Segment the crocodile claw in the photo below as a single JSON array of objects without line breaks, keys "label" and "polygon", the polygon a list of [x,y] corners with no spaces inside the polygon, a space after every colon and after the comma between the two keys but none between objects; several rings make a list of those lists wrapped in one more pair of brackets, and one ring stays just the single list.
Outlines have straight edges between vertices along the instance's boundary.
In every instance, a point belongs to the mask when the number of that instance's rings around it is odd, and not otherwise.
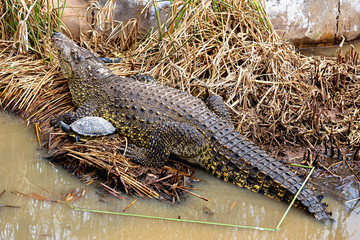
[{"label": "crocodile claw", "polygon": [[50,120],[50,125],[56,128],[60,127],[61,126],[60,122],[62,122],[66,124],[71,124],[75,119],[73,114],[69,112],[62,114],[57,117]]},{"label": "crocodile claw", "polygon": [[159,162],[153,161],[149,161],[149,159],[146,155],[145,150],[146,152],[146,149],[139,147],[133,144],[128,144],[126,145],[121,145],[118,149],[118,151],[126,157],[132,160],[132,161],[144,166],[155,167],[161,167],[165,164]]},{"label": "crocodile claw", "polygon": [[144,152],[143,154],[143,149],[133,144],[128,144],[126,145],[121,145],[118,149],[118,151],[126,157],[131,159],[133,161],[142,165],[147,165],[145,161],[141,160],[144,159],[146,159]]},{"label": "crocodile claw", "polygon": [[50,125],[56,128],[60,127],[59,121],[60,122],[58,119],[59,118],[54,118],[50,120]]}]

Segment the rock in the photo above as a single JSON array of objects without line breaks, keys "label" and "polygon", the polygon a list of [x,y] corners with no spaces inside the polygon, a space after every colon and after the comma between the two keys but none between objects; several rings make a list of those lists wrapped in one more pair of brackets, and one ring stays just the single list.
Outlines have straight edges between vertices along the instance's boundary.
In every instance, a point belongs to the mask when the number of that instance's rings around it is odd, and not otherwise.
[{"label": "rock", "polygon": [[[71,35],[75,38],[79,38],[81,33],[86,34],[93,28],[96,30],[106,30],[111,27],[104,19],[100,20],[101,24],[95,24],[91,19],[97,12],[107,4],[108,0],[99,0],[98,3],[88,0],[67,0],[63,15],[62,31],[68,35]],[[152,4],[149,5],[149,9],[142,14],[143,9],[148,1],[146,0],[113,0],[111,3],[115,4],[115,8],[110,5],[110,11],[113,11],[113,18],[117,21],[126,21],[133,18],[138,20],[141,29],[148,30],[152,28],[157,29],[158,25],[154,9]],[[160,9],[161,22],[164,23],[166,18],[166,7],[170,5],[169,0],[164,2],[159,2],[158,5]],[[52,8],[57,13],[59,8],[61,15],[64,0],[54,0],[51,2]],[[87,15],[88,9],[91,9]]]},{"label": "rock", "polygon": [[284,34],[284,38],[297,46],[322,45],[327,45],[334,44],[342,40],[342,35],[349,41],[360,37],[360,0],[314,0],[310,1],[304,0],[282,1],[276,0],[265,0],[265,9],[273,25],[274,29],[278,31],[280,35]]},{"label": "rock", "polygon": [[[150,30],[151,28],[158,29],[158,25],[154,9],[152,3],[150,3],[149,8],[145,13],[141,14],[144,8],[149,1],[147,0],[115,0],[116,4],[114,13],[116,21],[126,21],[132,18],[136,18],[139,22],[141,28],[145,30]],[[161,22],[164,23],[166,19],[166,7],[170,5],[170,1],[164,1],[162,2],[158,1],[158,5],[160,12]],[[101,6],[104,6],[108,0],[98,0]]]},{"label": "rock", "polygon": [[340,8],[338,20],[338,25],[337,40],[341,39],[341,35],[342,35],[347,39],[345,40],[350,40],[359,39],[360,37],[360,0],[342,0],[340,4]]},{"label": "rock", "polygon": [[[63,22],[62,27],[62,31],[68,35],[71,35],[76,38],[79,38],[81,32],[84,33],[88,32],[91,29],[89,24],[86,19],[86,10],[88,6],[88,0],[67,0],[64,10],[62,21]],[[57,13],[59,9],[61,15],[62,13],[64,3],[64,0],[54,0],[50,2],[52,10],[55,10]]]}]

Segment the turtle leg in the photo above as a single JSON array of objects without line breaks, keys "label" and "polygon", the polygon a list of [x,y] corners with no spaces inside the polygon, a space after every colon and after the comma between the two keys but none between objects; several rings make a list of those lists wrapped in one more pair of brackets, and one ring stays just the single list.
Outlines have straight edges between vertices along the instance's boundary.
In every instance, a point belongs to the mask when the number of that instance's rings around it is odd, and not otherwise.
[{"label": "turtle leg", "polygon": [[95,102],[90,100],[81,105],[75,112],[68,112],[58,116],[58,117],[55,118],[50,120],[50,122],[51,126],[58,127],[60,126],[60,121],[64,122],[62,123],[70,124],[78,119],[79,119],[86,116],[93,116],[93,115],[96,110],[96,106],[98,106],[94,103]]},{"label": "turtle leg", "polygon": [[78,136],[76,133],[75,137],[74,137],[76,142],[79,142],[80,140],[79,134]]},{"label": "turtle leg", "polygon": [[205,102],[209,109],[219,117],[221,118],[231,126],[233,126],[232,119],[231,121],[230,113],[225,103],[221,97],[221,96],[218,95],[213,93],[209,93],[209,95],[206,100]]},{"label": "turtle leg", "polygon": [[194,159],[201,155],[209,148],[208,139],[193,126],[186,123],[172,122],[170,123],[166,123],[154,129],[146,140],[141,145],[145,147],[140,147],[133,144],[130,144],[126,146],[121,146],[119,149],[120,152],[125,153],[125,156],[142,165],[154,167],[160,167],[165,164],[171,153],[172,153],[184,159]]}]

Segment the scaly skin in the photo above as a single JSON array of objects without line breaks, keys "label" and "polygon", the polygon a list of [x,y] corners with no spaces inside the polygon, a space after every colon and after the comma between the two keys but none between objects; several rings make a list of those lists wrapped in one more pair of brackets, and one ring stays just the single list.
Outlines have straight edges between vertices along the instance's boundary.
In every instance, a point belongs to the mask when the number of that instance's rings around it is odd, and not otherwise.
[{"label": "scaly skin", "polygon": [[[90,51],[80,47],[60,33],[55,33],[52,38],[59,53],[59,62],[64,75],[68,80],[74,104],[79,108],[74,114],[70,113],[61,116],[56,120],[64,120],[68,123],[85,116],[97,116],[105,118],[113,124],[119,133],[129,138],[134,144],[129,147],[127,156],[144,165],[159,167],[164,165],[170,154],[174,154],[181,158],[204,168],[211,174],[240,186],[245,187],[255,192],[260,192],[270,197],[287,202],[291,201],[303,182],[302,178],[294,173],[289,167],[285,166],[235,131],[221,113],[215,113],[210,110],[203,101],[179,90],[147,81],[138,81],[131,78],[122,78],[113,73]],[[311,214],[317,219],[325,219],[331,215],[325,209],[327,204],[321,203],[322,195],[318,195],[309,187],[305,187],[298,196],[295,206]],[[223,108],[215,101],[211,108]]]}]

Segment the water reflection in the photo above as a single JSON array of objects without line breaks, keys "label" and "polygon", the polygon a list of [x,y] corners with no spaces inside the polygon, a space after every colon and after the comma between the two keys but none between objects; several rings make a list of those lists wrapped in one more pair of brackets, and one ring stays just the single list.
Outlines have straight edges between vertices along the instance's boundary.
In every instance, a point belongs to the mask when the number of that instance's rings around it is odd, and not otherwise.
[{"label": "water reflection", "polygon": [[[326,47],[306,48],[300,50],[301,53],[307,56],[322,56],[333,57],[337,56],[337,54],[338,46],[330,46]],[[345,43],[341,49],[343,55],[351,49],[351,46],[353,46],[355,51],[358,52],[360,52],[360,40],[357,40],[349,43]]]},{"label": "water reflection", "polygon": [[[307,215],[295,209],[291,210],[279,231],[274,232],[179,222],[174,222],[104,214],[75,211],[64,204],[55,202],[35,200],[15,193],[15,191],[28,194],[35,193],[54,200],[61,199],[62,195],[75,188],[85,189],[86,193],[84,197],[74,202],[75,206],[79,207],[110,211],[122,212],[134,199],[125,195],[126,200],[119,200],[109,196],[101,194],[99,190],[84,184],[58,166],[53,166],[45,160],[41,160],[34,134],[21,120],[2,114],[0,114],[0,173],[1,177],[0,186],[0,192],[7,190],[0,198],[0,204],[20,206],[21,208],[0,207],[0,239],[175,239],[311,239],[360,239],[360,232],[357,226],[360,218],[356,211],[347,211],[345,207],[330,198],[325,199],[329,204],[336,221],[332,224],[326,225],[316,221]],[[174,204],[152,200],[140,199],[125,212],[129,213],[217,222],[275,228],[286,209],[286,205],[263,196],[241,189],[217,179],[198,169],[197,176],[203,180],[194,187],[205,190],[195,192],[211,200],[207,202],[192,196],[184,196],[184,201]],[[204,213],[204,205],[215,213],[211,214]],[[356,203],[351,202],[346,206],[350,208]],[[352,192],[354,197],[357,192]]]}]

